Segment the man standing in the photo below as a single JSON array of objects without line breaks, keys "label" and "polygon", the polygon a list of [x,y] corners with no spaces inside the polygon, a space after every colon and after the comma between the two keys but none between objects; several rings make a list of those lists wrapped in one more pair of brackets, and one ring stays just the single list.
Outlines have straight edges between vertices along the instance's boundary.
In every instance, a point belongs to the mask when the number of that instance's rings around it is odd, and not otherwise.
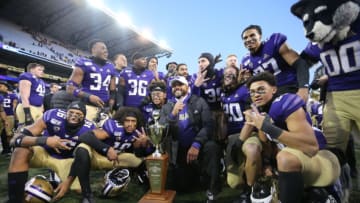
[{"label": "man standing", "polygon": [[44,111],[46,111],[52,108],[51,101],[52,96],[57,92],[58,92],[60,87],[55,83],[51,83],[50,86],[50,91],[49,93],[45,95],[44,100]]},{"label": "man standing", "polygon": [[5,82],[1,81],[0,84],[0,93],[2,96],[0,95],[3,99],[2,105],[5,113],[6,115],[6,121],[7,125],[2,127],[1,128],[1,123],[0,125],[1,141],[3,145],[3,150],[1,154],[7,154],[11,153],[10,147],[9,146],[9,142],[11,139],[13,135],[13,130],[15,126],[15,119],[14,112],[18,102],[18,96],[10,91],[9,90],[9,84]]},{"label": "man standing", "polygon": [[212,132],[214,123],[208,106],[204,99],[195,95],[190,94],[187,80],[181,76],[176,76],[171,83],[174,99],[163,106],[160,115],[160,124],[168,125],[171,138],[171,147],[167,150],[170,155],[170,162],[173,172],[173,176],[169,175],[169,181],[177,184],[173,186],[177,190],[184,190],[189,189],[200,181],[199,177],[204,178],[201,180],[207,180],[206,185],[207,189],[207,199],[209,203],[215,201],[215,197],[220,191],[220,148],[212,139]]},{"label": "man standing", "polygon": [[279,89],[278,88],[279,93],[296,93],[304,99],[307,102],[308,96],[309,74],[308,67],[305,61],[293,50],[286,44],[287,37],[280,33],[275,33],[270,36],[270,38],[265,41],[261,41],[262,33],[261,27],[257,25],[250,25],[244,29],[242,33],[242,38],[245,46],[249,51],[250,53],[243,57],[241,64],[241,68],[247,69],[251,71],[253,75],[255,75],[261,72],[266,71],[270,72],[275,75]]},{"label": "man standing", "polygon": [[99,108],[109,107],[110,110],[112,110],[116,94],[115,80],[116,74],[114,66],[111,62],[108,62],[108,51],[106,46],[104,42],[100,40],[94,40],[90,42],[89,47],[92,55],[90,59],[86,58],[80,58],[76,63],[72,73],[67,84],[67,92],[77,97],[82,98],[83,102],[86,103],[87,113],[87,119],[91,121],[95,119]]},{"label": "man standing", "polygon": [[41,78],[44,72],[44,66],[40,64],[34,63],[30,63],[27,67],[28,72],[22,73],[19,77],[19,89],[20,99],[19,104],[16,109],[16,114],[19,121],[19,125],[24,125],[26,126],[34,123],[34,121],[41,117],[43,113],[43,100],[45,93],[45,83]]},{"label": "man standing", "polygon": [[125,69],[122,73],[120,77],[120,86],[122,94],[124,98],[123,106],[136,107],[136,108],[140,107],[142,101],[148,94],[148,87],[152,80],[156,80],[151,70],[146,69],[147,63],[145,56],[139,53],[135,53],[132,58],[133,65],[132,69]]}]

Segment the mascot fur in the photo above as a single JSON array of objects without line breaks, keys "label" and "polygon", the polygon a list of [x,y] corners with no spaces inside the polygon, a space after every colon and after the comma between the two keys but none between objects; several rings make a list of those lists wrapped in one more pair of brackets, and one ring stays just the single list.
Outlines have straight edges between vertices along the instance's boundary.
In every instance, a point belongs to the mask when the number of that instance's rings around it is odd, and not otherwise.
[{"label": "mascot fur", "polygon": [[[296,16],[302,20],[305,31],[305,36],[312,42],[318,45],[321,50],[326,46],[329,47],[333,47],[333,50],[347,43],[346,41],[355,35],[359,35],[360,29],[360,19],[359,15],[360,11],[360,0],[300,0],[291,7],[291,12]],[[342,203],[348,202],[351,185],[350,177],[345,174],[350,174],[349,169],[343,166],[340,178],[341,186],[337,190]],[[356,59],[358,57],[355,53]],[[348,182],[344,179],[350,180]]]},{"label": "mascot fur", "polygon": [[305,29],[305,35],[309,40],[318,44],[320,48],[326,43],[330,42],[335,45],[339,41],[343,40],[354,33],[360,30],[359,22],[360,2],[359,0],[302,0],[294,4],[291,8],[291,12],[303,21],[303,25]]}]

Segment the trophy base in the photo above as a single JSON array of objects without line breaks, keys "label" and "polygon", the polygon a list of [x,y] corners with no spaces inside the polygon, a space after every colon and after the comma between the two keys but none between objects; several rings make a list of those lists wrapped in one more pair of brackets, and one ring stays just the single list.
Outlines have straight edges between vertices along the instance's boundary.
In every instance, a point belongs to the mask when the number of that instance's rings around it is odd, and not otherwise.
[{"label": "trophy base", "polygon": [[176,191],[170,190],[165,190],[164,192],[160,194],[152,193],[149,192],[142,197],[138,203],[172,203],[175,197],[176,193]]}]

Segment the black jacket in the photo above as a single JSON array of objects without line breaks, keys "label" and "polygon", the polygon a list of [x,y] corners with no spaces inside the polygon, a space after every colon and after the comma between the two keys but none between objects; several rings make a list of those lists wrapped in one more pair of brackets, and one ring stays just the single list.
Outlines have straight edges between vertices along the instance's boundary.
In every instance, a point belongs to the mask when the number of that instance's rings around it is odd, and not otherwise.
[{"label": "black jacket", "polygon": [[[204,99],[195,95],[191,95],[189,99],[187,104],[188,112],[190,123],[189,125],[191,125],[197,134],[193,140],[198,142],[203,146],[206,142],[212,138],[214,124],[209,107]],[[177,140],[177,137],[180,136],[182,132],[179,131],[178,124],[178,119],[172,120],[169,116],[171,113],[175,104],[170,101],[163,106],[161,110],[159,123],[165,125],[169,127],[169,133],[173,140]]]}]

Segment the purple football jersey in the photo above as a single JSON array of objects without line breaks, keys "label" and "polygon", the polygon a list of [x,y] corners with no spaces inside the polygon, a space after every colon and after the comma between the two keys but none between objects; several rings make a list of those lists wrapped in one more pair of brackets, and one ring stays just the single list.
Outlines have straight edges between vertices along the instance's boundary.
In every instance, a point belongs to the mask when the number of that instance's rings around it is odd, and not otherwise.
[{"label": "purple football jersey", "polygon": [[[294,112],[301,108],[303,109],[306,115],[306,118],[309,124],[312,125],[312,122],[310,116],[306,110],[306,105],[302,98],[295,94],[291,94],[287,93],[276,98],[273,102],[271,106],[269,111],[269,115],[272,119],[274,121],[274,125],[275,125],[285,130],[288,130],[286,122],[286,119]],[[316,137],[318,144],[321,149],[326,146],[326,141],[322,132],[317,129],[314,128],[315,137]]]},{"label": "purple football jersey", "polygon": [[121,77],[125,80],[125,93],[124,106],[137,107],[139,107],[144,97],[148,95],[148,87],[152,80],[156,79],[155,78],[153,74],[150,70],[146,69],[142,73],[138,75],[131,69],[126,69],[121,73]]},{"label": "purple football jersey", "polygon": [[275,33],[270,36],[270,38],[263,42],[262,46],[258,52],[254,54],[248,54],[243,58],[241,63],[244,69],[248,69],[255,75],[263,71],[267,71],[273,74],[276,78],[278,86],[293,85],[297,86],[296,70],[290,66],[288,64],[282,57],[279,52],[281,45],[286,42],[287,38],[285,35],[279,33]]},{"label": "purple football jersey", "polygon": [[115,70],[114,66],[112,63],[108,62],[103,66],[100,65],[92,62],[92,60],[87,58],[79,58],[76,63],[75,66],[80,68],[82,69],[84,74],[83,76],[83,80],[81,85],[82,91],[95,95],[102,99],[105,103],[108,102],[110,96],[109,93],[109,86],[111,78],[112,77],[116,77],[119,75],[118,74]]},{"label": "purple football jersey", "polygon": [[323,105],[319,102],[317,102],[311,105],[311,114],[313,117],[314,115],[318,125],[317,127],[321,127],[321,123],[323,118]]},{"label": "purple football jersey", "polygon": [[360,89],[360,48],[360,33],[357,33],[352,36],[344,40],[340,41],[335,45],[331,43],[324,44],[323,48],[319,48],[317,44],[310,44],[305,48],[304,52],[308,55],[321,61],[325,68],[325,72],[328,76],[328,82],[327,91],[332,91],[353,90]]},{"label": "purple football jersey", "polygon": [[[205,99],[205,100],[208,104],[210,108],[210,110],[221,110],[221,89],[223,74],[223,69],[215,69],[215,78],[207,81],[202,85],[199,87],[193,86],[192,90],[193,94],[200,96]],[[195,73],[194,77],[194,81],[196,80],[197,76]]]},{"label": "purple football jersey", "polygon": [[[31,86],[29,100],[30,105],[34,106],[38,106],[38,107],[43,105],[43,100],[45,93],[46,89],[45,88],[45,84],[43,80],[39,78],[37,78],[32,74],[28,72],[24,72],[26,73],[22,73],[19,77],[19,81],[22,80],[27,80],[31,82]],[[19,102],[21,103],[21,97]]]},{"label": "purple football jersey", "polygon": [[87,120],[86,119],[84,124],[80,129],[80,130],[73,135],[70,135],[66,133],[66,111],[59,109],[51,109],[47,111],[43,114],[43,119],[46,124],[46,129],[44,132],[44,136],[57,136],[63,139],[67,139],[72,141],[66,145],[72,149],[70,150],[60,150],[60,154],[58,153],[53,149],[49,147],[45,146],[45,148],[51,156],[62,159],[65,158],[72,158],[73,156],[73,152],[76,147],[79,143],[78,141],[78,137],[82,134],[90,130],[95,129],[95,125],[91,122]]},{"label": "purple football jersey", "polygon": [[2,102],[4,110],[7,116],[15,115],[14,114],[13,108],[14,110],[13,102],[14,100],[18,100],[18,98],[16,94],[12,93],[8,94],[6,94],[3,96],[3,100]]},{"label": "purple football jersey", "polygon": [[243,113],[244,110],[246,110],[245,107],[249,101],[250,96],[247,87],[243,85],[239,87],[234,91],[229,94],[222,93],[221,100],[222,105],[225,113],[228,117],[227,130],[227,135],[230,135],[236,133],[240,133],[245,121]]},{"label": "purple football jersey", "polygon": [[132,152],[133,150],[133,142],[135,142],[135,138],[138,134],[136,132],[130,133],[126,133],[124,127],[115,120],[111,119],[109,119],[104,123],[103,128],[103,130],[107,132],[109,136],[110,137],[103,141],[105,142],[105,143],[111,146],[116,150],[120,152]]}]

